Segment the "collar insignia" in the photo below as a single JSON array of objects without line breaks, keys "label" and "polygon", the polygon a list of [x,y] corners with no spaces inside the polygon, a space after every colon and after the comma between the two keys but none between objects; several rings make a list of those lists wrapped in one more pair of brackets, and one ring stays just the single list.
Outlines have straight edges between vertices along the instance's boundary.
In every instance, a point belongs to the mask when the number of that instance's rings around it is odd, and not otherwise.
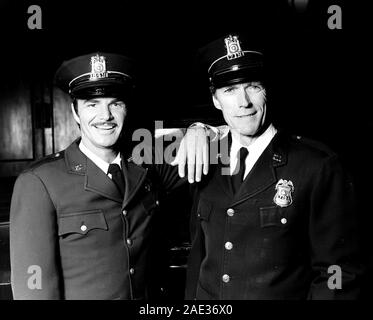
[{"label": "collar insignia", "polygon": [[227,50],[227,59],[230,60],[238,58],[242,56],[244,56],[244,52],[241,50],[240,41],[239,41],[237,36],[235,36],[229,35],[228,37],[224,39],[226,48]]},{"label": "collar insignia", "polygon": [[81,171],[83,169],[83,165],[81,164],[79,164],[74,167],[75,171]]},{"label": "collar insignia", "polygon": [[106,69],[106,58],[103,56],[99,56],[98,54],[96,55],[91,57],[91,63],[90,61],[91,67],[90,80],[95,80],[108,77],[108,75]]},{"label": "collar insignia", "polygon": [[280,179],[276,185],[275,188],[277,192],[276,193],[273,199],[273,200],[278,206],[283,207],[287,207],[292,204],[293,200],[292,199],[292,194],[294,190],[294,186],[292,182],[293,181],[288,180]]}]

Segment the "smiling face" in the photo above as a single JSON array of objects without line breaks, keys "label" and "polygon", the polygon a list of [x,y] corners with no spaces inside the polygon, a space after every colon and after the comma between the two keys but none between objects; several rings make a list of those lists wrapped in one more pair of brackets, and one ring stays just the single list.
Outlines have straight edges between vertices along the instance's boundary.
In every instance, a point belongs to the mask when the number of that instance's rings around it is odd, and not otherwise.
[{"label": "smiling face", "polygon": [[72,108],[74,118],[80,126],[82,141],[86,147],[96,154],[100,154],[106,150],[113,150],[114,146],[119,139],[127,113],[126,105],[123,101],[116,98],[102,98],[100,97],[87,100],[77,99],[77,112]]},{"label": "smiling face", "polygon": [[264,123],[266,114],[266,91],[263,85],[259,82],[247,82],[232,85],[216,89],[215,93],[213,95],[213,101],[216,108],[221,110],[225,120],[234,135],[238,138],[251,138],[255,136]]}]

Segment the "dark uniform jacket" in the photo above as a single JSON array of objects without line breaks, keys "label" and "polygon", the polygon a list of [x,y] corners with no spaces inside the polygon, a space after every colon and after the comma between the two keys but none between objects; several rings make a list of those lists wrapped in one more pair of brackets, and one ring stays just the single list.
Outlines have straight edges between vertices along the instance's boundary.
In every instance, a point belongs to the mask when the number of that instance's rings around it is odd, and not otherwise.
[{"label": "dark uniform jacket", "polygon": [[[363,271],[358,259],[358,247],[353,185],[343,170],[336,154],[320,143],[298,137],[292,137],[282,132],[278,132],[242,184],[238,192],[233,194],[229,175],[221,175],[223,164],[218,164],[211,170],[208,178],[203,180],[194,190],[194,206],[192,210],[192,247],[188,265],[186,299],[355,299],[359,293],[359,277]],[[342,289],[333,289],[337,282],[331,279],[332,285],[329,290],[328,278],[337,274],[334,268],[327,270],[331,265],[338,265],[342,272]],[[282,178],[288,186],[290,180],[294,188],[292,192],[285,188],[274,188]]]},{"label": "dark uniform jacket", "polygon": [[[123,199],[111,179],[79,150],[78,139],[64,151],[48,157],[38,162],[19,176],[16,182],[12,199],[10,219],[10,240],[13,295],[16,299],[146,299],[148,249],[151,235],[152,222],[158,203],[158,189],[170,190],[181,182],[177,174],[177,169],[167,165],[155,165],[144,168],[122,158],[122,165],[125,181],[125,194]],[[40,269],[41,284],[36,278]]]}]

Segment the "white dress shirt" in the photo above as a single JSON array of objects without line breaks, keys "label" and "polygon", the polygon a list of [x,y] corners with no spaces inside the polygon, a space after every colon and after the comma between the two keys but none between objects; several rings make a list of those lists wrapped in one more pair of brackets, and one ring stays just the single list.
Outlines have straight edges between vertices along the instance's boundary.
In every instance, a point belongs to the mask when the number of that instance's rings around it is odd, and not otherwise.
[{"label": "white dress shirt", "polygon": [[[108,173],[108,169],[110,164],[105,161],[99,157],[86,147],[81,141],[79,145],[79,149],[99,168],[112,179],[112,175]],[[119,152],[115,159],[111,162],[113,164],[118,164],[121,169],[121,159],[120,152]]]},{"label": "white dress shirt", "polygon": [[248,151],[248,155],[245,161],[245,168],[244,179],[245,179],[263,152],[267,147],[277,132],[277,129],[271,124],[266,130],[263,134],[256,138],[254,142],[247,147],[241,144],[241,142],[232,135],[232,143],[230,153],[230,174],[232,175],[237,164],[238,159],[237,158],[238,152],[241,147],[245,147]]}]

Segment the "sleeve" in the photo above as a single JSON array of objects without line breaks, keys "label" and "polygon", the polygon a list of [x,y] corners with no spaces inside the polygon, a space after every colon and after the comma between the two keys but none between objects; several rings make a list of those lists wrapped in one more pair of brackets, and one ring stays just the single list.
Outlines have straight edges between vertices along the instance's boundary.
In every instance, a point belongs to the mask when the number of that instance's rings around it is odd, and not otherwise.
[{"label": "sleeve", "polygon": [[[155,146],[153,149],[153,158],[154,168],[160,180],[161,185],[163,190],[168,193],[177,188],[183,185],[188,182],[186,174],[184,178],[180,178],[178,171],[178,166],[172,166],[170,158],[172,158],[172,149],[175,154],[177,152],[181,142],[177,140],[171,144],[167,143],[158,143],[159,139],[163,139],[163,137],[156,138]],[[158,147],[160,145],[163,147]]]},{"label": "sleeve", "polygon": [[61,299],[60,276],[58,265],[58,240],[57,229],[54,206],[44,185],[40,178],[31,172],[27,172],[20,175],[16,181],[12,196],[10,214],[10,245],[11,267],[11,280],[14,299]]},{"label": "sleeve", "polygon": [[191,191],[194,200],[190,222],[190,231],[192,244],[191,245],[191,250],[188,259],[186,276],[185,295],[185,300],[192,300],[196,299],[197,289],[198,284],[199,280],[200,269],[201,263],[205,256],[204,236],[200,222],[198,218],[198,187],[193,187]]},{"label": "sleeve", "polygon": [[[187,183],[187,173],[184,178],[180,178],[178,174],[178,167],[170,165],[179,149],[182,139],[186,133],[186,129],[178,128],[173,128],[171,129],[157,129],[155,133],[155,146],[153,149],[153,163],[155,163],[155,168],[161,179],[161,183],[164,189],[167,193],[184,184]],[[227,133],[228,126],[224,125],[224,126],[215,127],[199,122],[195,122],[187,128],[204,128],[207,135],[211,142],[219,139]],[[159,164],[159,159],[162,159],[162,164]],[[173,138],[176,138],[174,142],[170,143]]]},{"label": "sleeve", "polygon": [[333,156],[326,161],[321,168],[314,184],[311,196],[311,211],[309,229],[311,248],[311,260],[314,273],[308,297],[315,300],[344,299],[356,299],[360,296],[361,282],[364,272],[364,265],[361,258],[357,216],[354,187],[351,179],[343,169],[337,157]]}]

